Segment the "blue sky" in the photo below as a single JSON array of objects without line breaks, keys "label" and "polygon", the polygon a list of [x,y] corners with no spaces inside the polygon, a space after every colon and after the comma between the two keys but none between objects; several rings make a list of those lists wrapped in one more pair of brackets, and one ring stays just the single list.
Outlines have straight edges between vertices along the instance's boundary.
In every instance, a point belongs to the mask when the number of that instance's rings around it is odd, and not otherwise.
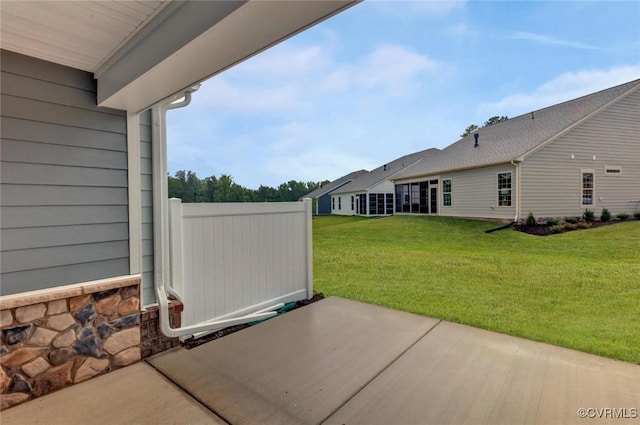
[{"label": "blue sky", "polygon": [[470,123],[481,125],[487,118],[497,115],[514,116],[640,78],[640,1],[567,1],[563,2],[481,1],[456,2],[432,1],[408,2],[367,0],[203,83],[187,108],[168,111],[168,171],[194,170],[200,178],[229,173],[239,185],[256,189],[259,185],[276,186],[289,180],[308,181],[333,180],[354,170],[375,168],[400,156],[432,147],[442,148],[456,141]]}]

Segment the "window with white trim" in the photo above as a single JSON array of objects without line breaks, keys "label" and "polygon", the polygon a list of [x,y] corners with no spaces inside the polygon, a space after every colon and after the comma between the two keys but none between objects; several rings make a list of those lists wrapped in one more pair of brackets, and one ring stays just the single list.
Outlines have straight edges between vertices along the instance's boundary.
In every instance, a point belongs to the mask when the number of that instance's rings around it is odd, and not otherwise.
[{"label": "window with white trim", "polygon": [[594,202],[594,170],[581,170],[581,206],[592,206]]},{"label": "window with white trim", "polygon": [[341,210],[341,197],[338,197],[338,209]]},{"label": "window with white trim", "polygon": [[332,197],[332,210],[335,210],[335,197]]},{"label": "window with white trim", "polygon": [[452,189],[451,179],[447,179],[442,181],[442,185],[443,187],[442,191],[443,195],[443,206],[451,206],[452,204],[452,196],[451,191],[452,193],[451,187]]},{"label": "window with white trim", "polygon": [[505,173],[498,173],[498,206],[512,206],[512,172],[507,172]]}]

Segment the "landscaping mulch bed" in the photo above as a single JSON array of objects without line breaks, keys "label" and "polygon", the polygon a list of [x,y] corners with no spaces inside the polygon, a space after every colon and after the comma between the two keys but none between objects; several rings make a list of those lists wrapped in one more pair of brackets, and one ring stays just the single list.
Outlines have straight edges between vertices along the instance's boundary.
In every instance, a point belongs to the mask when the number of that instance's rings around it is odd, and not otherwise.
[{"label": "landscaping mulch bed", "polygon": [[[198,338],[191,338],[181,342],[181,346],[187,349],[191,349],[203,344],[242,330],[260,322],[254,322],[245,324],[232,326]],[[288,309],[285,313],[324,299],[324,295],[321,293],[315,293],[311,299],[297,301],[294,307]]]},{"label": "landscaping mulch bed", "polygon": [[593,228],[625,222],[620,220],[619,220],[605,222],[599,221],[592,222],[590,227],[586,228],[564,229],[558,232],[554,233],[551,230],[551,226],[544,224],[539,224],[535,226],[529,226],[525,224],[516,224],[512,227],[516,230],[529,234],[539,236],[548,236],[548,235],[565,233],[571,231],[583,230],[587,230]]}]

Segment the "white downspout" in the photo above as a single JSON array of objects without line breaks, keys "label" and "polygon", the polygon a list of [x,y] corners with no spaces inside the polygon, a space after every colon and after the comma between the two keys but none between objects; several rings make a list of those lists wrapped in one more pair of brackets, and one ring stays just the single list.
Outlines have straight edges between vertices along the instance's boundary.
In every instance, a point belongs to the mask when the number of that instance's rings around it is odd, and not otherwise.
[{"label": "white downspout", "polygon": [[157,301],[159,305],[160,323],[162,329],[170,329],[166,288],[171,288],[167,281],[170,276],[168,213],[167,149],[166,140],[166,111],[187,106],[191,100],[191,91],[195,91],[200,86],[194,86],[189,90],[174,96],[152,107],[152,128],[153,198],[154,265],[154,284]]},{"label": "white downspout", "polygon": [[520,216],[521,204],[521,198],[520,194],[521,182],[520,183],[521,177],[520,162],[516,162],[513,160],[511,160],[511,164],[516,167],[516,182],[515,186],[516,198],[516,211],[515,216],[513,222],[517,222]]}]

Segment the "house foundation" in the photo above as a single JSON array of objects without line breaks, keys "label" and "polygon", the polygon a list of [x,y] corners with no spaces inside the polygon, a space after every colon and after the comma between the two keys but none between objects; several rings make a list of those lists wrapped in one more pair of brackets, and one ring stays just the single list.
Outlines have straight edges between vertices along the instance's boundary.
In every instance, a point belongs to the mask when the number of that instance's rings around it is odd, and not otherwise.
[{"label": "house foundation", "polygon": [[[172,338],[166,336],[162,333],[160,327],[159,306],[149,306],[144,309],[141,314],[141,356],[143,359],[161,352],[175,347],[180,345],[180,340],[177,336]],[[171,301],[169,304],[169,320],[171,328],[179,328],[181,325],[181,314],[183,310],[183,304],[178,301]]]}]

